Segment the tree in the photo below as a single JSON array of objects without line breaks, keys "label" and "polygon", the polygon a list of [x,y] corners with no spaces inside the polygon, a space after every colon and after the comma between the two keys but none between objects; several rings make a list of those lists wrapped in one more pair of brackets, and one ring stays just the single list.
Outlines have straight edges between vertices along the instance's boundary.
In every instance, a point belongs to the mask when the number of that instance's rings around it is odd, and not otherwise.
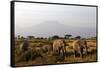
[{"label": "tree", "polygon": [[22,36],[20,37],[21,39],[22,40],[26,39]]},{"label": "tree", "polygon": [[81,36],[77,36],[74,38],[79,39],[81,38]]},{"label": "tree", "polygon": [[65,39],[69,39],[72,35],[68,34],[66,34],[65,37]]},{"label": "tree", "polygon": [[53,38],[51,39],[57,39],[61,38],[57,35],[55,35],[51,37]]},{"label": "tree", "polygon": [[28,36],[28,39],[33,39],[35,37],[33,36]]},{"label": "tree", "polygon": [[18,36],[18,40],[19,40],[21,36],[19,34]]}]

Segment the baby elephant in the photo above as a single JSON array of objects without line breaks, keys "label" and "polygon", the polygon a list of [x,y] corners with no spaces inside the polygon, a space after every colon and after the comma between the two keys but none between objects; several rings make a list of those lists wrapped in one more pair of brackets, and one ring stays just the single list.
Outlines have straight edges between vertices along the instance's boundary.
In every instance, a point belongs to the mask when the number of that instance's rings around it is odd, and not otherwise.
[{"label": "baby elephant", "polygon": [[52,50],[52,45],[43,45],[41,49],[42,49],[43,53],[47,53],[47,54],[51,52]]}]

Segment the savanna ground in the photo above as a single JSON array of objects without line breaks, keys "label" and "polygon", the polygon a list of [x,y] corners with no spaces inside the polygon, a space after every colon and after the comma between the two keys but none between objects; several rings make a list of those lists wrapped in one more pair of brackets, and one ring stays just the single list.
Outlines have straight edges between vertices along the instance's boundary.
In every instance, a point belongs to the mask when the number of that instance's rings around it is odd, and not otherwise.
[{"label": "savanna ground", "polygon": [[[59,57],[58,55],[55,55],[54,56],[53,51],[51,51],[47,53],[42,53],[40,50],[40,54],[41,52],[42,54],[41,53],[42,57],[35,54],[35,48],[37,47],[41,47],[47,44],[53,45],[52,44],[54,40],[40,39],[32,39],[27,41],[29,41],[29,46],[33,51],[34,58],[32,59],[27,60],[29,61],[25,61],[24,62],[23,57],[22,58],[19,50],[19,47],[22,41],[20,40],[16,40],[15,45],[16,43],[15,50],[15,66],[20,66],[35,65],[50,64],[54,64],[69,63],[84,62],[91,62],[96,61],[96,56],[97,58],[96,53],[96,41],[94,38],[93,40],[91,39],[85,40],[87,41],[88,49],[88,54],[86,55],[82,58],[78,57],[74,58],[73,51],[73,49],[72,44],[74,40],[69,39],[71,40],[65,39],[66,43],[68,46],[66,46],[66,56],[64,60],[62,61],[59,60],[63,57]],[[29,59],[31,57],[29,54]]]}]

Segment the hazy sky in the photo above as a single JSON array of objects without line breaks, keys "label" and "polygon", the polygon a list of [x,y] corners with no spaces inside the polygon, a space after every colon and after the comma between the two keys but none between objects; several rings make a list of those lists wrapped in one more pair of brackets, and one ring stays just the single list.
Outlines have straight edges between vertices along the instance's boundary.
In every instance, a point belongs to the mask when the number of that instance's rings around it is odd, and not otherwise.
[{"label": "hazy sky", "polygon": [[[47,31],[51,29],[50,28],[47,27],[47,28],[45,26],[49,26],[48,24],[45,24],[49,22],[50,23],[55,23],[56,21],[56,24],[51,24],[55,26],[53,27],[54,26],[50,27],[52,28],[51,30],[54,28],[54,30],[56,25],[57,27],[57,23],[61,24],[61,27],[59,25],[59,28],[63,28],[62,27],[62,26],[70,28],[68,31],[67,28],[65,28],[60,31],[60,29],[58,30],[59,32],[54,34],[58,35],[64,35],[64,33],[66,33],[70,32],[71,34],[77,36],[75,35],[80,35],[85,37],[90,36],[95,36],[96,34],[96,7],[89,7],[79,6],[63,5],[56,5],[46,4],[42,4],[28,3],[16,2],[15,5],[15,34],[17,35],[21,34],[20,35],[28,36],[29,35],[42,36],[46,37],[44,36],[52,36],[50,35],[54,33],[54,31],[52,31],[50,33]],[[74,31],[74,30],[76,31],[71,33],[71,30]],[[42,30],[43,27],[47,29]],[[43,25],[41,28],[42,23],[44,25],[44,27]],[[38,26],[38,28],[34,28],[37,26]],[[43,33],[39,33],[41,32],[43,31]],[[30,29],[31,26],[31,31]],[[81,30],[76,30],[79,29]],[[87,31],[86,29],[87,27]],[[55,31],[57,31],[56,29]],[[38,31],[35,31],[36,30]],[[82,31],[84,32],[81,32]],[[61,31],[61,34],[60,33]],[[75,33],[76,32],[78,33]],[[37,35],[38,34],[40,35]]]}]

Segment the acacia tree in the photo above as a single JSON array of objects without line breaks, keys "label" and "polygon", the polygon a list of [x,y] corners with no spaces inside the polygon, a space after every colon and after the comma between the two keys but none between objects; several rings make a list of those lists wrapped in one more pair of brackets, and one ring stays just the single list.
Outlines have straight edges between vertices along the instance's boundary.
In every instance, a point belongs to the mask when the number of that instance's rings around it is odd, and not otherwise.
[{"label": "acacia tree", "polygon": [[70,34],[66,34],[65,37],[65,39],[69,39],[72,35]]}]

